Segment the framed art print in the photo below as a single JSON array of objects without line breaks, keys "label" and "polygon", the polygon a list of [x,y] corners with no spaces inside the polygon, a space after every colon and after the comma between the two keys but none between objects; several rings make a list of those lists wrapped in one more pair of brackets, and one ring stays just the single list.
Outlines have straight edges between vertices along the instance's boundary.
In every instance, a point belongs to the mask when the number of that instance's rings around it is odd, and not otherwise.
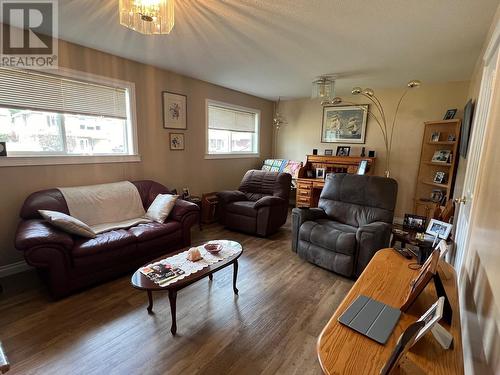
[{"label": "framed art print", "polygon": [[167,129],[172,129],[187,130],[187,95],[178,94],[164,91],[162,93],[163,122],[163,127]]},{"label": "framed art print", "polygon": [[354,105],[352,106],[327,106],[323,108],[323,116],[322,127],[321,142],[326,143],[359,143],[364,144],[365,142],[367,118],[368,109],[368,105]]},{"label": "framed art print", "polygon": [[184,150],[185,145],[184,142],[184,134],[182,133],[169,133],[170,143],[170,150]]}]

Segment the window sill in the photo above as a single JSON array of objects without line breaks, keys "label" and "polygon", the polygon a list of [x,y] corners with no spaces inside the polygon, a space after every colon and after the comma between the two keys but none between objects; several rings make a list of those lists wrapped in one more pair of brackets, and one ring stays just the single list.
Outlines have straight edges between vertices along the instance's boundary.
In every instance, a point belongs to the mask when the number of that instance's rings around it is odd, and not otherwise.
[{"label": "window sill", "polygon": [[25,156],[27,157],[19,156],[0,157],[0,167],[29,166],[54,165],[86,164],[118,163],[133,162],[140,162],[141,158],[140,155],[108,155],[104,156]]},{"label": "window sill", "polygon": [[234,159],[253,158],[260,158],[260,154],[258,153],[244,154],[236,154],[232,153],[234,154],[205,154],[205,159]]}]

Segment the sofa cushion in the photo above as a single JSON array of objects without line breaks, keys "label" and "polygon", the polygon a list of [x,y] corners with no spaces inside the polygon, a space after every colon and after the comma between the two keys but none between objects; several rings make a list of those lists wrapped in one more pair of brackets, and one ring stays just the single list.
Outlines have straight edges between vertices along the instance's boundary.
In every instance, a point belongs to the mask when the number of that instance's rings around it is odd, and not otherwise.
[{"label": "sofa cushion", "polygon": [[244,215],[242,216],[256,217],[257,215],[257,210],[254,208],[255,202],[251,201],[237,201],[239,202],[234,202],[226,205],[225,207],[226,211],[235,214]]},{"label": "sofa cushion", "polygon": [[76,240],[72,253],[75,258],[89,256],[127,246],[131,244],[135,244],[137,241],[136,237],[130,232],[122,229],[97,234],[96,238],[90,239]]},{"label": "sofa cushion", "polygon": [[316,221],[307,221],[302,224],[299,231],[299,239],[316,245],[328,250],[351,256],[355,256],[356,244],[356,232],[357,228],[348,225],[325,219],[321,219]]},{"label": "sofa cushion", "polygon": [[169,215],[173,208],[175,203],[179,196],[170,194],[158,194],[147,210],[145,217],[152,220],[157,223],[164,223],[166,219]]},{"label": "sofa cushion", "polygon": [[182,226],[180,222],[174,221],[168,221],[162,224],[154,222],[145,224],[140,224],[136,226],[129,229],[128,231],[140,242],[147,241],[178,231],[182,230]]},{"label": "sofa cushion", "polygon": [[48,222],[52,225],[68,233],[78,235],[82,237],[89,238],[95,238],[96,234],[88,225],[81,221],[67,214],[55,211],[45,210],[39,210],[40,215]]}]

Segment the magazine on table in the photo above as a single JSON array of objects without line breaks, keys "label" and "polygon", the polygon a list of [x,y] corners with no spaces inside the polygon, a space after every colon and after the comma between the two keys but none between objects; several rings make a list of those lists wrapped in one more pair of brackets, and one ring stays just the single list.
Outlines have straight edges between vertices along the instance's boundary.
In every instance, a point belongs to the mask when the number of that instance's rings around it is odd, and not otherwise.
[{"label": "magazine on table", "polygon": [[163,263],[155,263],[157,264],[152,264],[141,269],[141,273],[142,273],[155,283],[160,285],[164,284],[173,279],[185,273],[183,270],[177,267],[172,267],[171,265]]}]

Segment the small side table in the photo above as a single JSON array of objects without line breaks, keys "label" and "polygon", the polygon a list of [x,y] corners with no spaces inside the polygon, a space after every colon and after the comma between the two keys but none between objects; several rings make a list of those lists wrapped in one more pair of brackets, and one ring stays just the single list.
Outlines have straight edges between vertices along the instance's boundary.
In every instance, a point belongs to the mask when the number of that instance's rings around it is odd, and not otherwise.
[{"label": "small side table", "polygon": [[186,198],[183,199],[185,200],[192,203],[196,204],[199,208],[200,209],[199,222],[199,226],[200,232],[202,229],[202,212],[201,214],[202,206],[202,201],[200,197],[196,196],[190,196]]},{"label": "small side table", "polygon": [[417,232],[415,231],[405,229],[401,226],[395,225],[392,230],[392,236],[391,247],[393,247],[397,241],[401,242],[401,247],[404,248],[408,244],[417,247],[419,251],[418,257],[419,263],[423,263],[430,254],[432,247],[432,242],[419,240],[416,237]]}]

